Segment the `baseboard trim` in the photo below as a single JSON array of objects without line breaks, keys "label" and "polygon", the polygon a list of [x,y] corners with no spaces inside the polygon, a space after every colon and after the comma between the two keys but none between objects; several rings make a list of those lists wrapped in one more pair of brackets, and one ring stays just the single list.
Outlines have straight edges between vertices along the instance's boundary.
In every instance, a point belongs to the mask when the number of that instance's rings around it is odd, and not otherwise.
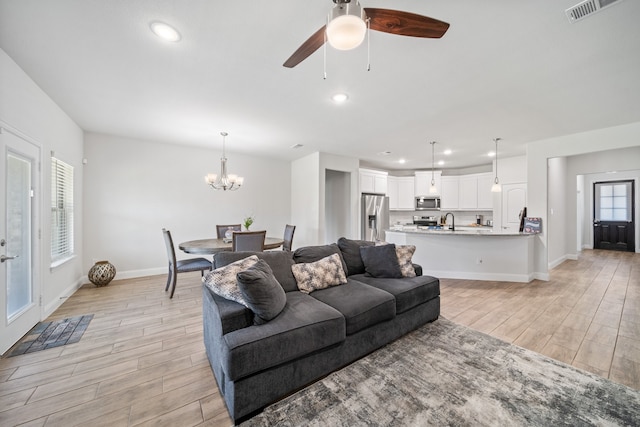
[{"label": "baseboard trim", "polygon": [[424,274],[444,279],[478,280],[490,281],[513,282],[527,283],[533,281],[535,277],[534,273],[528,274],[511,274],[489,273],[467,272],[438,271],[430,270]]},{"label": "baseboard trim", "polygon": [[[168,271],[167,272],[167,267],[156,268],[135,270],[124,271],[124,272],[117,271],[114,280],[125,279],[129,279],[149,276],[160,275],[166,275]],[[86,275],[81,278],[82,283],[85,284],[91,283]]]},{"label": "baseboard trim", "polygon": [[49,303],[44,306],[42,315],[42,319],[46,318],[52,314],[72,295],[84,284],[82,278],[69,286]]},{"label": "baseboard trim", "polygon": [[565,255],[554,261],[549,263],[548,265],[548,269],[550,270],[558,266],[567,260],[577,260],[579,255],[575,254],[565,254]]}]

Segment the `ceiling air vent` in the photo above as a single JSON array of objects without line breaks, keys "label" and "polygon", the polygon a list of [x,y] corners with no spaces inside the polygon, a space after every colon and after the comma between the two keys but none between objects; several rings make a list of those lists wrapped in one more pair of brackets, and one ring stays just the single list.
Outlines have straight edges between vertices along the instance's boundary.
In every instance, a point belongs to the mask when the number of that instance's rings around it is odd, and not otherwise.
[{"label": "ceiling air vent", "polygon": [[618,2],[623,0],[585,0],[574,6],[566,10],[565,12],[570,22],[573,23],[592,15],[597,12]]}]

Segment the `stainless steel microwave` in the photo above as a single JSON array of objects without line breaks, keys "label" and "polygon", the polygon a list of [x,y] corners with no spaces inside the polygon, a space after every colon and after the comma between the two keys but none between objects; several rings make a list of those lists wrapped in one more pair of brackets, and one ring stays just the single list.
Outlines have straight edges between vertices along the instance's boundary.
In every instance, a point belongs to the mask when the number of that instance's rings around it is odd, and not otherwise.
[{"label": "stainless steel microwave", "polygon": [[415,199],[415,210],[440,210],[441,203],[440,196],[417,196]]}]

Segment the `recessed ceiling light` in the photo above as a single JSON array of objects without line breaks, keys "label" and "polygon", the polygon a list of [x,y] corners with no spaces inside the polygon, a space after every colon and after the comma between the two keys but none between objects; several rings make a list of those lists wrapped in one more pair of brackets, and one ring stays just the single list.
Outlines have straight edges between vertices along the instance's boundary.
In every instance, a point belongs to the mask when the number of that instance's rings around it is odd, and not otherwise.
[{"label": "recessed ceiling light", "polygon": [[445,164],[444,160],[439,160],[438,162],[438,166],[439,165],[441,166]]},{"label": "recessed ceiling light", "polygon": [[495,157],[496,153],[494,151],[490,151],[487,155],[490,157]]},{"label": "recessed ceiling light", "polygon": [[331,99],[336,103],[342,103],[348,100],[348,95],[345,93],[336,93],[338,94],[334,94]]},{"label": "recessed ceiling light", "polygon": [[450,155],[452,154],[452,150],[450,149],[448,149],[443,152],[446,155]]},{"label": "recessed ceiling light", "polygon": [[164,40],[172,42],[176,42],[180,41],[181,37],[180,33],[175,29],[169,25],[163,22],[155,21],[150,24],[150,27],[153,33]]},{"label": "recessed ceiling light", "polygon": [[384,151],[376,153],[379,155],[384,155],[384,156],[392,154],[391,153],[391,151]]},{"label": "recessed ceiling light", "polygon": [[293,144],[290,148],[295,149],[302,148],[303,146],[303,144],[295,143],[297,144]]},{"label": "recessed ceiling light", "polygon": [[407,163],[406,162],[406,160],[404,159],[399,159],[398,163],[399,162],[401,164]]}]

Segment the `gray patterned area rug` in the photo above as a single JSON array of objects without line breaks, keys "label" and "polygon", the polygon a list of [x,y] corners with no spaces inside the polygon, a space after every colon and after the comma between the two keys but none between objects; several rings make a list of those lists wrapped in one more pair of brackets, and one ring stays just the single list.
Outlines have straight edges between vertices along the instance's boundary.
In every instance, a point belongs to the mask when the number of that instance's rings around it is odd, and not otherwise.
[{"label": "gray patterned area rug", "polygon": [[54,321],[38,323],[13,349],[8,357],[15,356],[61,346],[78,342],[80,340],[94,315],[88,314]]},{"label": "gray patterned area rug", "polygon": [[480,426],[590,426],[640,425],[640,392],[457,324],[440,318],[292,395],[268,407],[260,414],[245,422],[242,426],[364,426]]}]

